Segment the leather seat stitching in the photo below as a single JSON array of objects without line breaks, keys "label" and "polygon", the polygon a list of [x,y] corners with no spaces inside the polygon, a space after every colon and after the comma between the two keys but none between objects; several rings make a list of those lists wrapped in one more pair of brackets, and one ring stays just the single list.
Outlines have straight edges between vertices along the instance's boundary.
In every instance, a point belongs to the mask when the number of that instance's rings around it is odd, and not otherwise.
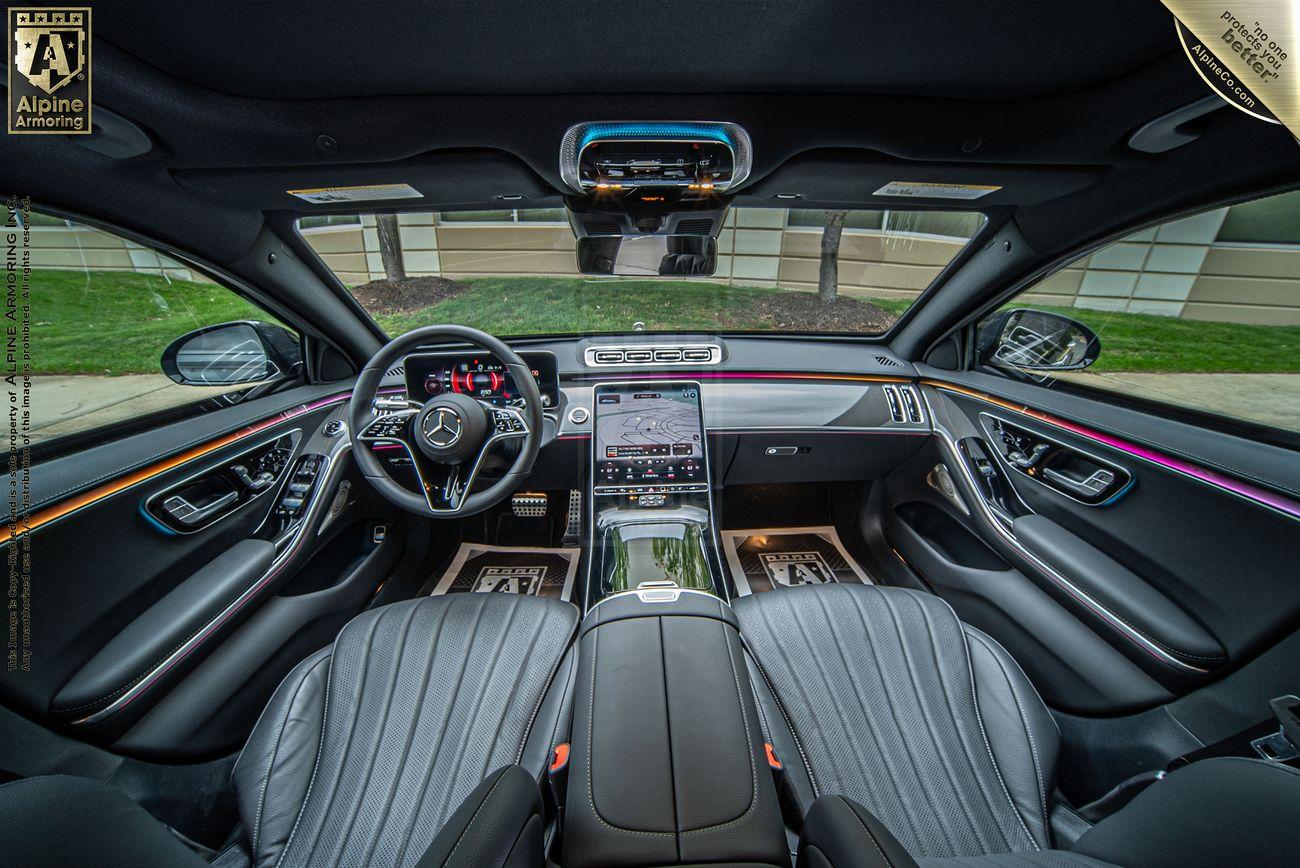
[{"label": "leather seat stitching", "polygon": [[[832,635],[835,645],[872,738],[877,748],[877,755],[885,767],[893,791],[888,794],[900,798],[898,783],[901,776],[896,772],[884,748],[889,742],[877,728],[875,720],[854,677],[844,652],[844,644],[834,626],[822,594],[815,595]],[[845,588],[845,595],[852,602],[862,627],[864,639],[872,657],[873,668],[879,676],[880,687],[885,697],[885,702],[894,718],[895,726],[901,734],[902,728],[894,711],[894,705],[883,670],[881,658],[868,627],[869,617],[857,603],[858,595]],[[875,779],[862,755],[856,750],[856,740],[849,736],[858,764],[858,777],[869,791],[874,804],[889,803],[889,798],[882,800],[871,785]],[[896,798],[895,803],[901,807],[914,841],[924,840],[915,817],[904,799]],[[903,750],[917,780],[924,790],[925,785],[906,739],[901,739]],[[942,822],[936,814],[935,822]],[[835,701],[838,706],[839,699],[837,695]]]},{"label": "leather seat stitching", "polygon": [[884,852],[875,836],[848,800],[840,795],[839,800],[844,803],[849,812],[863,829],[874,848],[886,866],[893,866],[894,864]]},{"label": "leather seat stitching", "polygon": [[1008,671],[996,651],[979,634],[967,633],[968,637],[977,640],[992,656],[1003,676],[1017,706],[1018,712],[1030,746],[1035,772],[1034,776],[1042,813],[1045,841],[1047,837],[1048,813],[1044,771],[1028,717],[1018,691]]},{"label": "leather seat stitching", "polygon": [[[318,743],[318,747],[307,789],[304,794],[303,801],[290,832],[280,853],[276,860],[277,868],[283,861],[293,840],[306,808],[312,792],[316,778],[325,741],[325,735],[328,719],[330,693],[333,687],[333,679],[332,652],[331,652],[326,685],[324,705],[322,713],[321,734]],[[337,637],[333,646],[337,648]]]},{"label": "leather seat stitching", "polygon": [[470,829],[483,809],[490,801],[493,794],[505,776],[504,770],[493,783],[488,792],[475,810],[469,821],[462,830],[447,858],[443,863],[444,866],[451,864],[458,848],[468,834]]},{"label": "leather seat stitching", "polygon": [[286,707],[284,715],[276,732],[276,738],[266,766],[260,790],[251,843],[254,860],[256,860],[258,842],[261,832],[261,823],[266,793],[269,787],[273,767],[290,714],[304,686],[321,664],[331,660],[330,655],[326,655],[315,663],[303,674]]},{"label": "leather seat stitching", "polygon": [[[1037,844],[1011,798],[992,753],[974,695],[974,682],[968,647],[955,612],[939,597],[929,597],[946,606],[946,613],[952,618],[961,637],[974,716],[992,766],[1006,800],[1031,846],[1038,850]],[[929,611],[920,595],[905,589],[900,589],[905,593],[912,594],[916,600],[926,624],[937,672],[954,726],[960,731],[960,725],[957,721],[957,711],[953,703],[953,696],[943,677],[942,669],[938,667],[937,631]],[[991,797],[985,786],[985,778],[979,774],[970,747],[965,738],[958,738],[959,742],[979,791],[1000,833],[1003,837],[1008,850],[1013,850],[1015,846],[1007,832],[997,820],[998,816]]]},{"label": "leather seat stitching", "polygon": [[[961,623],[952,607],[942,598],[932,597],[946,608],[948,613],[957,624],[957,630],[960,636],[965,657],[972,703],[983,742],[1004,795],[1013,812],[1034,849],[1041,850],[1011,797],[989,742],[982,718],[975,689],[973,666],[967,641],[965,631],[961,629]],[[929,626],[929,616],[922,605],[922,611]],[[917,597],[919,602],[919,593],[907,591]],[[931,627],[932,645],[934,635],[933,628]],[[1008,846],[1012,843],[1008,840]]]},{"label": "leather seat stitching", "polygon": [[586,790],[587,800],[593,815],[601,825],[613,831],[651,837],[676,839],[676,832],[659,832],[629,829],[612,825],[600,814],[594,803],[593,772],[593,752],[595,683],[598,657],[598,642],[600,631],[599,624],[590,631],[592,637],[591,674],[589,692],[589,706],[586,765],[587,769],[587,783]]},{"label": "leather seat stitching", "polygon": [[[401,864],[428,794],[427,783],[441,753],[447,730],[447,726],[455,709],[456,704],[467,668],[462,664],[457,670],[456,684],[446,696],[445,712],[437,729],[438,737],[437,742],[429,753],[421,778],[425,785],[421,788],[418,799],[410,815],[412,819],[405,830],[395,863]],[[474,623],[466,637],[462,659],[469,659],[482,617],[487,604],[480,600],[472,600],[475,613]],[[446,608],[450,609],[455,604],[448,602]],[[472,603],[461,604],[468,608]],[[433,649],[436,656],[437,647]]]},{"label": "leather seat stitching", "polygon": [[[438,644],[446,621],[448,606],[441,606],[439,612],[438,622],[427,645],[425,674],[421,685],[420,694],[414,705],[410,724],[402,753],[403,765],[410,752],[421,717],[420,713],[426,700]],[[368,855],[365,865],[369,864],[378,841],[382,834],[402,779],[400,771],[394,778],[392,786],[386,799],[384,811],[375,825],[374,838],[367,848]]]},{"label": "leather seat stitching", "polygon": [[[772,629],[770,618],[766,610],[767,604],[755,605],[767,634],[786,669],[793,674],[793,669],[781,643],[776,638],[775,633]],[[804,706],[808,711],[808,718],[813,718],[811,702],[803,689],[801,681],[796,678],[794,682]],[[805,763],[809,770],[810,779],[813,783],[814,797],[818,792],[818,788],[813,777],[810,760],[805,754]],[[790,722],[792,734],[795,730],[791,720],[787,714],[787,721]],[[773,685],[772,690],[773,697],[778,696]],[[761,667],[755,655],[755,662]],[[779,698],[777,702],[784,702]],[[770,605],[778,605],[774,603]],[[801,746],[801,754],[803,750]]]},{"label": "leather seat stitching", "polygon": [[[570,629],[569,634],[556,657],[543,684],[528,723],[525,728],[515,760],[516,765],[521,764],[528,741],[543,703],[552,686],[556,675],[565,658],[576,624],[576,617],[575,622]],[[552,731],[551,743],[547,748],[553,747],[563,713],[565,700],[562,692],[560,699],[560,706],[557,710],[557,719]],[[538,632],[538,637],[545,628],[546,622],[550,617],[550,613],[545,613]],[[567,692],[571,672],[566,676],[565,691]],[[571,614],[576,615],[576,610]]]},{"label": "leather seat stitching", "polygon": [[[416,605],[409,606],[410,612],[404,624],[393,658],[393,670],[391,679],[383,696],[383,710],[381,718],[375,730],[375,737],[369,760],[365,764],[365,778],[357,788],[357,804],[364,800],[377,763],[378,752],[384,740],[384,732],[394,704],[392,701],[401,671],[402,660],[410,633],[411,626],[420,607]],[[348,825],[342,836],[338,839],[340,852],[347,852],[347,845],[358,814],[357,805],[348,811]]]},{"label": "leather seat stitching", "polygon": [[[975,837],[983,847],[987,847],[977,821],[965,799],[961,798],[956,772],[949,762],[923,697],[923,692],[913,664],[913,660],[904,643],[904,634],[897,612],[887,594],[880,592],[879,597],[889,612],[899,643],[917,701],[922,711],[922,716],[934,747],[935,753],[949,778],[950,785]],[[959,848],[949,834],[947,825],[943,822],[943,813],[938,810],[936,800],[925,785],[924,778],[918,770],[917,776],[935,814],[935,823],[943,834],[953,854],[959,853]],[[899,728],[901,739],[908,750],[910,758],[912,755],[910,742],[903,733],[901,722]],[[863,612],[857,598],[864,595],[854,594],[854,600],[859,612]],[[867,617],[863,614],[864,624]]]},{"label": "leather seat stitching", "polygon": [[[510,628],[521,606],[515,605],[510,607],[510,613],[495,642],[492,660],[474,701],[473,709],[467,719],[471,722],[477,720],[480,709],[497,670]],[[465,755],[465,739],[473,727],[467,724],[454,765],[438,809],[438,828],[442,826],[448,817],[447,813]],[[489,761],[496,739],[487,751]],[[483,773],[479,772],[475,777],[481,782]],[[485,601],[483,608],[488,607]]]},{"label": "leather seat stitching", "polygon": [[[357,693],[358,699],[351,724],[347,728],[348,734],[342,750],[338,755],[338,769],[333,783],[328,790],[328,798],[324,808],[317,820],[311,846],[308,850],[305,862],[310,863],[319,844],[321,833],[330,816],[335,799],[341,788],[340,783],[353,738],[358,728],[361,711],[365,704],[364,699],[368,677],[370,673],[369,659],[373,650],[374,639],[387,612],[382,610],[372,621],[370,632],[366,639],[365,652],[360,659],[361,680]],[[327,734],[322,725],[321,745],[325,742]],[[310,803],[310,799],[304,799],[304,808]]]},{"label": "leather seat stitching", "polygon": [[742,644],[749,652],[749,659],[753,662],[755,670],[759,673],[773,701],[785,722],[787,728],[790,732],[809,778],[810,786],[815,800],[819,795],[817,781],[793,723],[764,668],[753,649],[742,634],[741,638]]}]

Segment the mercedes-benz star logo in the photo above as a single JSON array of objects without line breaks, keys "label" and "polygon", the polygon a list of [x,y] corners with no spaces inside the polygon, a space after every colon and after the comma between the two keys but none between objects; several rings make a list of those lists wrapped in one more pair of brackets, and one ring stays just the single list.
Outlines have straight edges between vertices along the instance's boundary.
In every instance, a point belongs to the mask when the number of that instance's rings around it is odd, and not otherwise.
[{"label": "mercedes-benz star logo", "polygon": [[448,448],[458,441],[462,433],[463,424],[460,415],[453,409],[445,407],[440,407],[426,417],[424,423],[424,434],[430,443],[439,448]]}]

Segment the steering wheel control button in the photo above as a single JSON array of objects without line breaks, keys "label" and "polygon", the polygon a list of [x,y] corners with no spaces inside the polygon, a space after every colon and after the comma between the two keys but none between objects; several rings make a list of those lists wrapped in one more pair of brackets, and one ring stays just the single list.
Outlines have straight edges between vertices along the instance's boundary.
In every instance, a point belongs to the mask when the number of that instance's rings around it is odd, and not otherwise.
[{"label": "steering wheel control button", "polygon": [[399,415],[393,414],[378,418],[365,428],[361,436],[366,439],[400,439],[404,433],[409,414]]},{"label": "steering wheel control button", "polygon": [[525,433],[526,428],[521,418],[516,414],[507,410],[493,410],[495,432],[499,435]]},{"label": "steering wheel control button", "polygon": [[590,420],[590,412],[586,407],[576,406],[569,411],[568,418],[569,422],[574,425],[584,425]]}]

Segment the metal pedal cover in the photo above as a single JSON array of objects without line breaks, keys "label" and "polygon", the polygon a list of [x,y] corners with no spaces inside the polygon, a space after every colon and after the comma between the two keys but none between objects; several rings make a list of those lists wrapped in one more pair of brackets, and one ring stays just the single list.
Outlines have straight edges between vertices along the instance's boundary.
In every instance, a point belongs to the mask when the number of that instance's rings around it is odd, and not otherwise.
[{"label": "metal pedal cover", "polygon": [[563,545],[570,545],[576,543],[580,538],[582,523],[582,493],[580,489],[570,489],[569,494],[565,528],[562,539]]},{"label": "metal pedal cover", "polygon": [[547,514],[548,502],[547,493],[523,492],[512,495],[511,506],[514,515],[518,517],[543,517]]}]

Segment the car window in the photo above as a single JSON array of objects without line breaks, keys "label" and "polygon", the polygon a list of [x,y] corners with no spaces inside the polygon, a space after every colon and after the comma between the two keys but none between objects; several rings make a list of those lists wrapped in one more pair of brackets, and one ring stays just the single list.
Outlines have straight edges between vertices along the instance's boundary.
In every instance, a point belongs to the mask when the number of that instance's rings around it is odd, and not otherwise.
[{"label": "car window", "polygon": [[[98,228],[31,211],[29,219],[31,372],[30,433],[33,444],[175,408],[248,387],[180,385],[164,374],[160,361],[164,349],[179,337],[195,329],[231,321],[252,320],[274,323],[264,311],[176,259]],[[6,233],[22,233],[22,213],[5,212]]]},{"label": "car window", "polygon": [[[647,331],[707,330],[875,335],[887,331],[982,228],[986,217],[978,211],[844,210],[731,207],[717,236],[716,269],[710,276],[666,276],[657,257],[629,276],[595,276],[579,272],[574,233],[564,208],[309,216],[298,222],[303,236],[373,318],[392,336],[429,323],[453,321],[503,335],[620,333],[643,327]],[[587,230],[594,235],[608,235],[587,219]]]},{"label": "car window", "polygon": [[[1103,248],[1040,281],[1004,308],[1027,308],[1064,315],[1095,331],[1101,345],[1095,361],[1084,370],[1044,373],[1048,378],[1178,405],[1289,430],[1300,430],[1300,190],[1198,214],[1143,230]],[[981,340],[986,342],[989,319],[980,325]]]}]

